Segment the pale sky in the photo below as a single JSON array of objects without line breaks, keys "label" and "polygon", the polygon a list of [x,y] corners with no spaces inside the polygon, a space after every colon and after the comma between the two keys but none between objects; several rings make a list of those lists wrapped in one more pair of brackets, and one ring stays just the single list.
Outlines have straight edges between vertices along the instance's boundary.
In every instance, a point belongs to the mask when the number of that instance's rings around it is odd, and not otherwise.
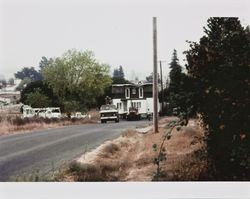
[{"label": "pale sky", "polygon": [[163,75],[167,77],[173,49],[176,49],[182,66],[185,64],[183,52],[189,48],[185,40],[198,41],[203,34],[203,28],[206,24],[206,20],[212,16],[238,16],[244,26],[250,25],[250,0],[244,0],[131,0],[16,0],[0,0],[0,75],[4,75],[7,78],[12,77],[14,73],[24,67],[37,67],[42,56],[46,56],[47,58],[61,56],[63,52],[73,48],[80,50],[92,50],[99,61],[111,65],[111,73],[115,67],[122,65],[127,78],[130,79],[133,75],[143,79],[152,72],[153,63],[152,17],[157,16],[158,38],[158,60],[162,60],[166,61],[163,65]]}]

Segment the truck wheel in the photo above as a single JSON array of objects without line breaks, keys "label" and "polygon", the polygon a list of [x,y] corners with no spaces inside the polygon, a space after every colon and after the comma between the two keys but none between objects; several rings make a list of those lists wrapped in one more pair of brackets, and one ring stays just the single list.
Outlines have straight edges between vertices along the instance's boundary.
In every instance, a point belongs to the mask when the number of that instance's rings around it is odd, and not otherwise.
[{"label": "truck wheel", "polygon": [[101,123],[106,123],[106,120],[101,120]]},{"label": "truck wheel", "polygon": [[118,123],[119,123],[119,119],[116,119],[115,122]]}]

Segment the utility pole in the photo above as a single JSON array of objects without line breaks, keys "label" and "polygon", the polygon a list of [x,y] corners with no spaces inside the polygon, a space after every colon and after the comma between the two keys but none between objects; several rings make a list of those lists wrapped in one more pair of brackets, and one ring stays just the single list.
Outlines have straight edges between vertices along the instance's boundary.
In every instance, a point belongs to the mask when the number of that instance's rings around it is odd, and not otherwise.
[{"label": "utility pole", "polygon": [[158,81],[157,64],[157,18],[155,17],[153,17],[153,65],[154,63],[153,70],[153,105],[153,118],[154,132],[157,133],[158,133]]}]

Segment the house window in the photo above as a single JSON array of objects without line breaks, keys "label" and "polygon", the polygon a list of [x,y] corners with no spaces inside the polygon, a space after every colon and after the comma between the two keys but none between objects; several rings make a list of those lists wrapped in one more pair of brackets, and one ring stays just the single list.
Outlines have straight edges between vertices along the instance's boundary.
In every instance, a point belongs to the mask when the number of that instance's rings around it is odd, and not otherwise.
[{"label": "house window", "polygon": [[139,89],[139,98],[143,98],[143,88],[141,86]]},{"label": "house window", "polygon": [[132,108],[133,107],[140,109],[141,107],[141,102],[132,102],[131,106],[132,104]]},{"label": "house window", "polygon": [[136,88],[133,88],[132,90],[132,94],[135,95],[136,93]]},{"label": "house window", "polygon": [[125,90],[125,97],[126,99],[130,98],[130,90],[131,89],[127,88]]}]

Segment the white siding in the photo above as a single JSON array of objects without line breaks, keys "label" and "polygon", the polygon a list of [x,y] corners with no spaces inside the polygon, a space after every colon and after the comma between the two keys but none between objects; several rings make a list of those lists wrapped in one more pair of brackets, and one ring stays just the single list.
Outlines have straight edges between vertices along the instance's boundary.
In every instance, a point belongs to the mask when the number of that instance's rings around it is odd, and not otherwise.
[{"label": "white siding", "polygon": [[[123,111],[124,106],[123,108],[123,102],[119,99],[113,99],[113,106],[114,104],[117,108],[119,114],[121,114],[125,111]],[[117,105],[119,104],[122,106]]]},{"label": "white siding", "polygon": [[[146,98],[147,104],[147,106],[148,112],[153,113],[153,98]],[[160,104],[158,100],[158,113],[160,110]]]},{"label": "white siding", "polygon": [[130,102],[134,104],[137,109],[138,107],[138,111],[141,115],[141,113],[147,113],[147,109],[146,105],[147,107],[146,100],[144,99],[140,100],[130,100],[132,101]]}]

